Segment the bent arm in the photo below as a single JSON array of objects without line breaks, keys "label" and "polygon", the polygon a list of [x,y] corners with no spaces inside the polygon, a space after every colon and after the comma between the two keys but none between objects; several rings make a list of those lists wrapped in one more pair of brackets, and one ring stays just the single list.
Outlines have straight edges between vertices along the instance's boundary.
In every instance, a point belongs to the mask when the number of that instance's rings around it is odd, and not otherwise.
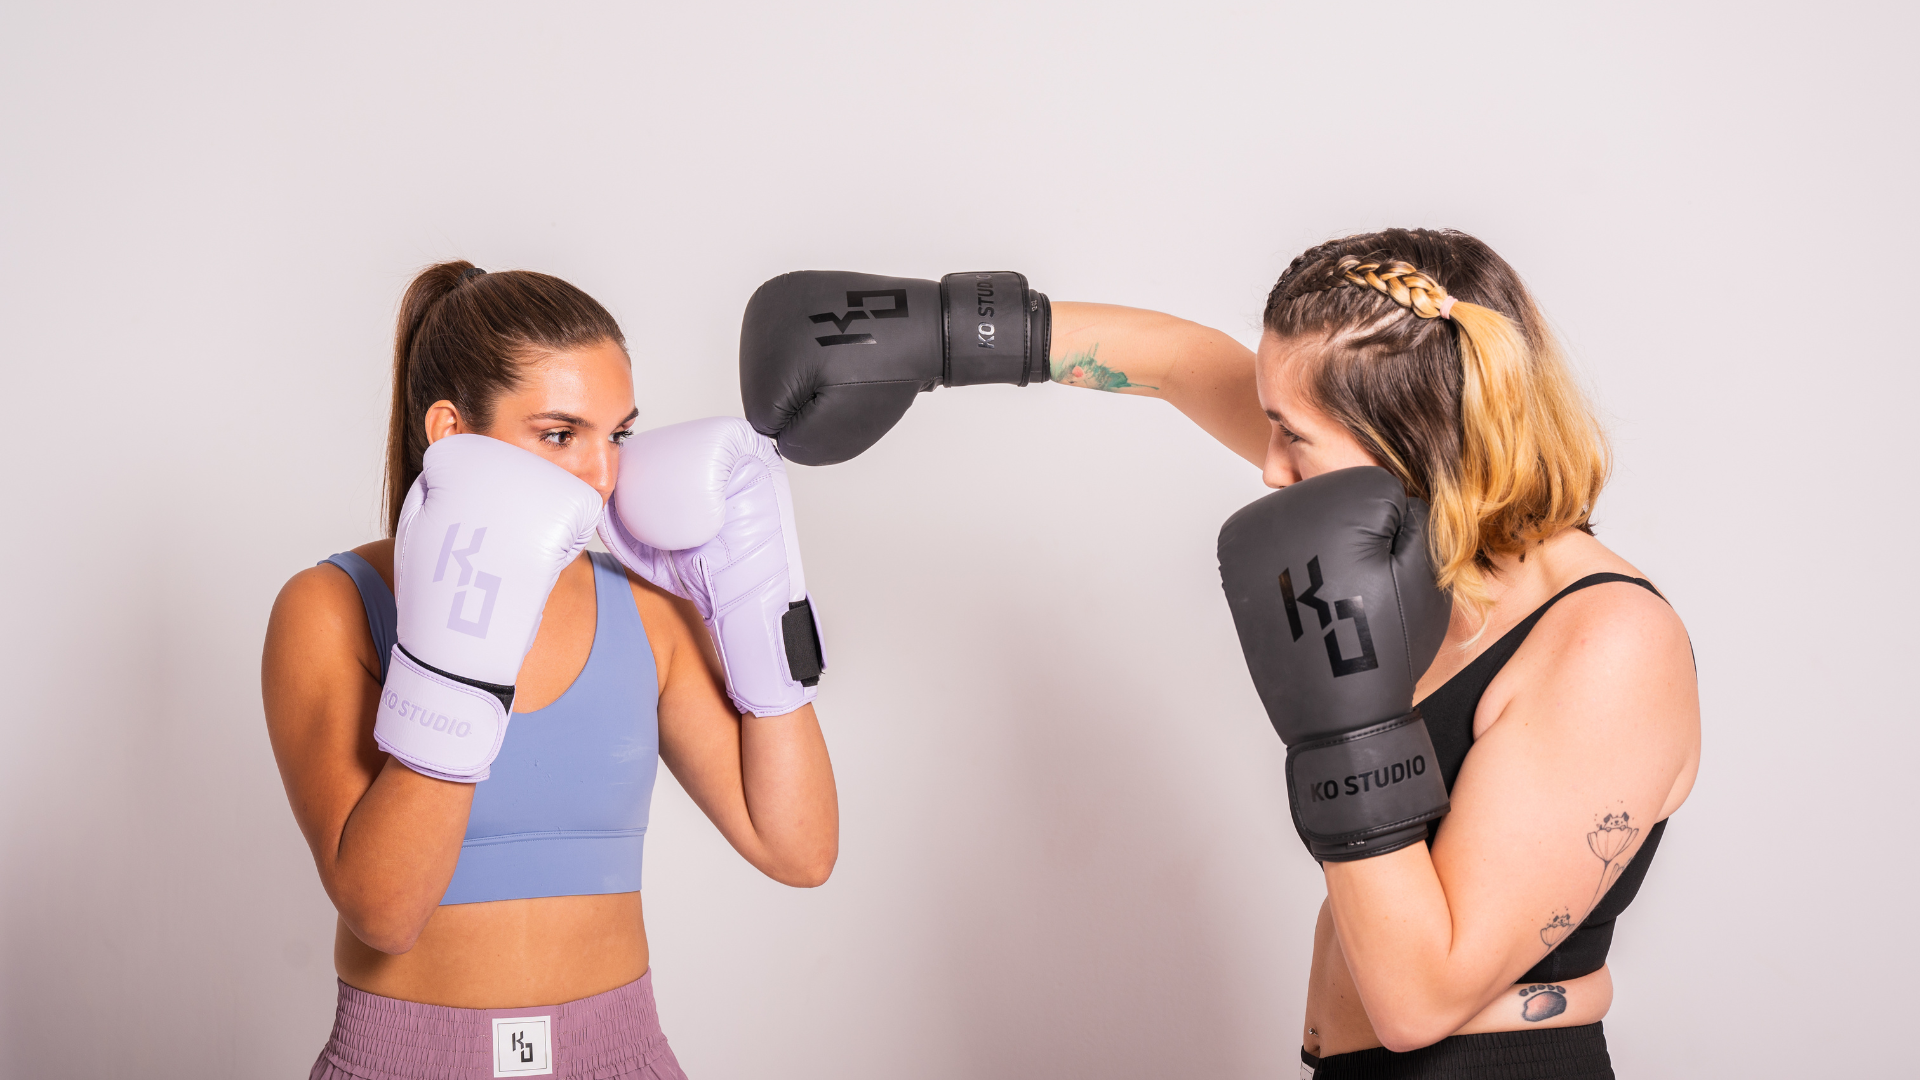
[{"label": "bent arm", "polygon": [[1253,353],[1223,332],[1158,312],[1106,304],[1059,302],[1052,304],[1051,367],[1053,381],[1072,386],[1157,397],[1169,402],[1229,449],[1257,466],[1262,465],[1272,426],[1257,398]]},{"label": "bent arm", "polygon": [[659,708],[660,756],[689,795],[741,856],[767,876],[794,887],[814,887],[826,882],[837,859],[838,827],[837,793],[825,742],[811,702],[786,715],[770,717],[740,716],[727,698],[720,663],[697,613],[686,601],[673,598],[631,576],[637,602],[646,615],[662,686]]},{"label": "bent arm", "polygon": [[1697,700],[1683,629],[1658,600],[1648,596],[1605,608],[1589,603],[1588,621],[1571,620],[1529,660],[1528,680],[1471,750],[1452,792],[1452,807],[1431,849],[1420,843],[1377,858],[1325,864],[1330,908],[1341,947],[1375,1032],[1389,1050],[1404,1051],[1435,1043],[1464,1025],[1558,944],[1597,904],[1645,840],[1649,827],[1672,810],[1681,774],[1698,746]]},{"label": "bent arm", "polygon": [[391,954],[408,952],[436,909],[453,875],[475,787],[426,777],[391,759],[375,745],[371,728],[379,693],[378,664],[357,592],[344,573],[325,565],[296,574],[275,600],[262,656],[262,690],[269,735],[294,816],[310,847],[325,891],[350,930],[370,947]]}]

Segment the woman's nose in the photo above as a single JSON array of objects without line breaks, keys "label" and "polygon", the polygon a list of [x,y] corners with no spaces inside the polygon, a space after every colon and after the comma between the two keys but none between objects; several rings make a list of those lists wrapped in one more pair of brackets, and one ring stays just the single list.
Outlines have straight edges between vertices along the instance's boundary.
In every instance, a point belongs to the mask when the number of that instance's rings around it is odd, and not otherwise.
[{"label": "woman's nose", "polygon": [[576,474],[600,493],[603,499],[610,499],[617,479],[619,446],[610,442],[597,448],[582,472]]},{"label": "woman's nose", "polygon": [[1297,482],[1300,478],[1287,455],[1270,450],[1263,464],[1263,481],[1269,488],[1280,489]]}]

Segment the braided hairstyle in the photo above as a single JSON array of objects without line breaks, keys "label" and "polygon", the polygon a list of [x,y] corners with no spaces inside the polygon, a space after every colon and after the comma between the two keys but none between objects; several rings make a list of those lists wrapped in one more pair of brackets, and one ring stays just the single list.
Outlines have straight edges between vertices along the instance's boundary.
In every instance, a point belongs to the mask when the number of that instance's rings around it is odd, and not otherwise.
[{"label": "braided hairstyle", "polygon": [[1516,272],[1483,242],[1456,230],[1392,229],[1322,243],[1294,259],[1268,295],[1264,328],[1282,338],[1316,342],[1306,394],[1430,507],[1430,554],[1439,584],[1482,616],[1489,606],[1486,577],[1496,554],[1525,556],[1527,548],[1569,527],[1591,532],[1591,512],[1611,467],[1607,443],[1542,316]]}]

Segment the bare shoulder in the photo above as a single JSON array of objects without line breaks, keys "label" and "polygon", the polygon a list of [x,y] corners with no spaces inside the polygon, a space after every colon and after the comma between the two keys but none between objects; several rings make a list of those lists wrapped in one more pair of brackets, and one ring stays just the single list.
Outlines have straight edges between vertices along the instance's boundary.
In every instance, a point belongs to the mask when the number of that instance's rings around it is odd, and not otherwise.
[{"label": "bare shoulder", "polygon": [[[1691,671],[1691,646],[1683,621],[1666,597],[1631,580],[1595,583],[1561,598],[1541,619],[1527,641],[1527,652],[1553,655],[1556,667],[1585,671],[1617,671],[1620,665],[1643,665],[1662,670],[1677,663]],[[1555,575],[1565,579],[1560,588],[1596,573],[1615,573],[1645,581],[1645,574],[1589,538],[1585,538],[1591,549],[1574,566]]]},{"label": "bare shoulder", "polygon": [[[1571,787],[1596,785],[1636,792],[1634,812],[1660,821],[1687,798],[1698,767],[1700,748],[1699,696],[1690,643],[1680,615],[1658,594],[1630,580],[1594,584],[1564,596],[1547,611],[1492,685],[1475,720],[1476,753],[1484,740],[1517,753],[1508,759],[1525,769],[1556,768]],[[1590,574],[1611,572],[1646,580],[1637,569],[1587,537],[1552,569],[1552,595]]]},{"label": "bare shoulder", "polygon": [[[379,668],[363,602],[351,577],[334,565],[323,563],[300,570],[289,579],[277,595],[270,616],[266,640],[266,662],[271,669],[277,661],[294,662],[302,668],[348,660],[375,674]],[[392,540],[381,540],[353,549],[381,572],[391,588]]]},{"label": "bare shoulder", "polygon": [[[1630,580],[1596,583],[1564,596],[1545,613],[1502,674],[1509,712],[1517,710],[1540,722],[1580,728],[1583,734],[1604,737],[1625,728],[1663,728],[1683,742],[1697,741],[1698,699],[1690,640],[1681,617],[1662,596]],[[1555,592],[1595,573],[1614,573],[1645,580],[1644,574],[1588,536],[1579,545],[1562,552],[1553,573]]]}]

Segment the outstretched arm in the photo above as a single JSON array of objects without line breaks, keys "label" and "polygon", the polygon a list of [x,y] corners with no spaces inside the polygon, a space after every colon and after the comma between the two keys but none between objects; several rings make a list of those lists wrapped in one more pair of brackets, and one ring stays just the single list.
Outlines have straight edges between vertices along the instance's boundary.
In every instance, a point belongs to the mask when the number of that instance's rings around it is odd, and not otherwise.
[{"label": "outstretched arm", "polygon": [[1064,385],[1157,397],[1169,402],[1225,446],[1258,467],[1263,462],[1271,428],[1255,390],[1254,353],[1221,331],[1158,312],[1107,304],[1057,302],[1052,304],[1051,379]]},{"label": "outstretched arm", "polygon": [[1165,398],[1227,447],[1255,465],[1263,463],[1270,427],[1256,396],[1253,353],[1225,334],[1166,314],[1111,305],[1063,302],[1045,306],[1019,273],[997,272],[952,274],[938,281],[842,272],[804,271],[783,275],[764,283],[747,304],[741,331],[741,392],[746,418],[759,433],[777,439],[781,456],[800,465],[830,465],[860,455],[896,424],[919,394],[939,387],[1056,382]]}]

